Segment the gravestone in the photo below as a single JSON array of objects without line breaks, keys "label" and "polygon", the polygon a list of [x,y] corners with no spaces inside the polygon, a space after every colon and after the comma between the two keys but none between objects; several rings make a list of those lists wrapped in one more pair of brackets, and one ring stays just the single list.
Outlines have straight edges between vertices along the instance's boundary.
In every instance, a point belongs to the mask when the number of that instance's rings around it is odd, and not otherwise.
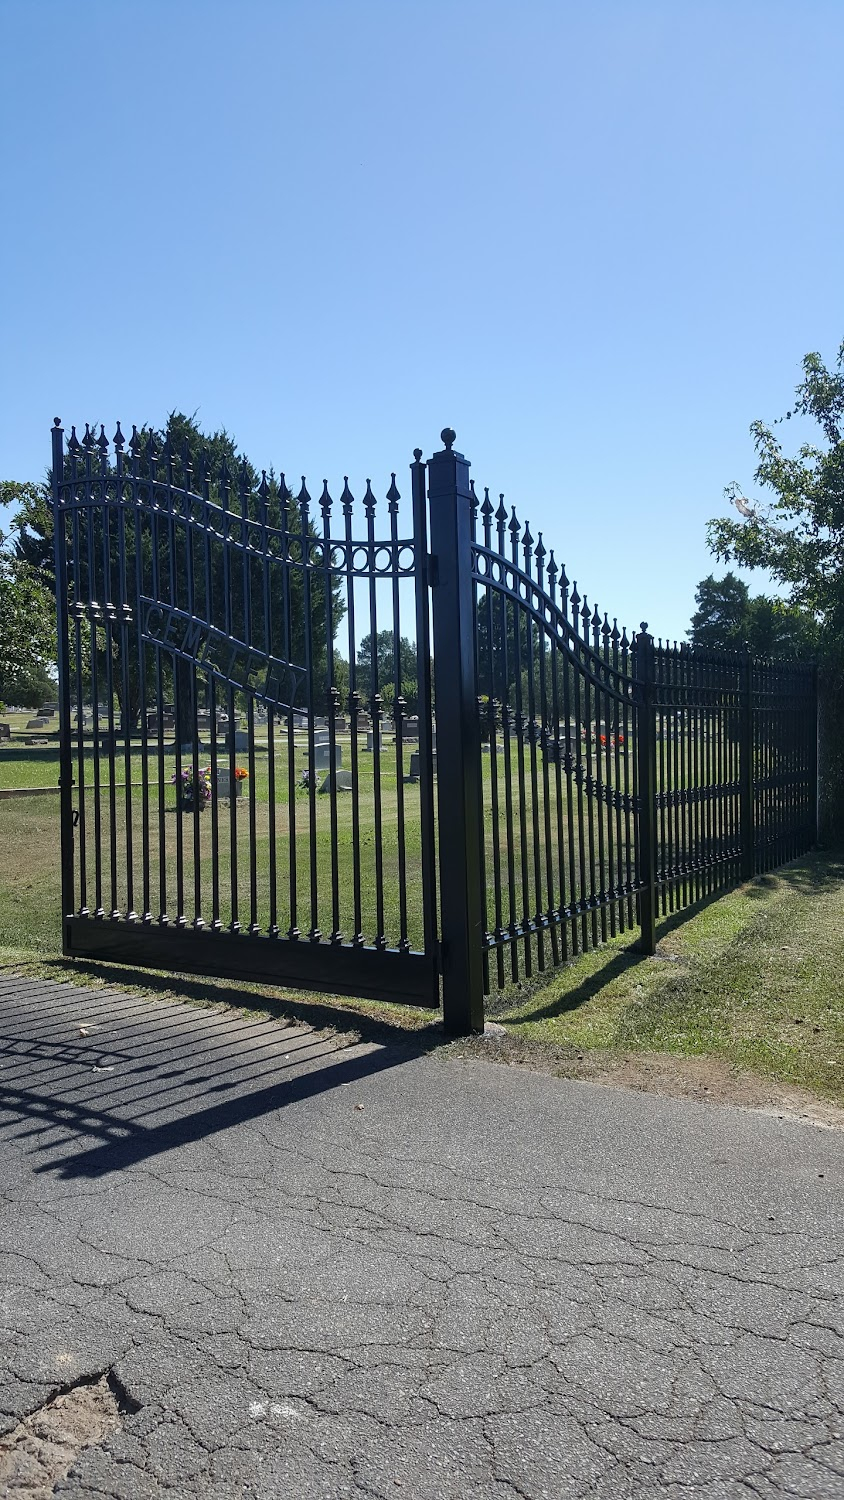
[{"label": "gravestone", "polygon": [[11,736],[11,729],[9,725],[5,723],[0,723],[0,740],[9,740]]},{"label": "gravestone", "polygon": [[334,723],[336,732],[348,732],[348,722],[345,716],[336,716]]},{"label": "gravestone", "polygon": [[[421,753],[417,751],[411,752],[409,776],[406,779],[411,782],[415,782],[419,780],[421,772]],[[432,756],[433,764],[433,774],[436,775],[437,769],[436,753]]]},{"label": "gravestone", "polygon": [[233,784],[229,767],[218,767],[216,781],[217,797],[230,799],[233,795],[235,799],[242,797],[243,791],[243,779],[235,778]]},{"label": "gravestone", "polygon": [[[313,768],[317,772],[331,770],[331,760],[330,745],[326,742],[315,745]],[[342,765],[342,746],[335,746],[335,754],[334,766],[338,771]]]},{"label": "gravestone", "polygon": [[418,741],[419,737],[419,722],[417,717],[409,717],[402,722],[401,735],[403,741]]},{"label": "gravestone", "polygon": [[[250,737],[247,731],[241,730],[235,730],[233,736],[233,744],[235,752],[244,752],[249,750],[250,746]],[[231,734],[228,739],[232,738]]]},{"label": "gravestone", "polygon": [[331,792],[332,788],[336,791],[353,791],[353,781],[351,771],[338,769],[333,773],[329,772],[318,789],[320,794],[327,794]]},{"label": "gravestone", "polygon": [[[374,730],[367,731],[367,741],[365,749],[367,753],[372,753],[375,747],[376,735]],[[383,749],[383,734],[379,733],[377,737],[378,746],[379,750]]]},{"label": "gravestone", "polygon": [[47,720],[39,717],[28,721],[26,726],[27,730],[34,729],[41,729],[45,727],[47,723]]}]

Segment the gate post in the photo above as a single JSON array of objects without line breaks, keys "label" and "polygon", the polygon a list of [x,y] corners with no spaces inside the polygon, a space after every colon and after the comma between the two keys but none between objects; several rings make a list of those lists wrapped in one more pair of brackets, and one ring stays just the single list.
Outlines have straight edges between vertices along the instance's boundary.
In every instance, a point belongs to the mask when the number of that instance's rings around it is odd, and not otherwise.
[{"label": "gate post", "polygon": [[656,730],[654,696],[655,672],[654,643],[646,622],[642,622],[639,633],[635,636],[635,682],[638,700],[636,740],[638,803],[636,855],[640,885],[638,900],[641,935],[638,945],[640,951],[652,955],[656,950],[656,935],[655,931],[657,898],[656,883],[657,836],[656,779]]},{"label": "gate post", "polygon": [[740,729],[740,813],[741,880],[748,881],[753,878],[755,871],[754,781],[753,745],[753,659],[747,647],[742,662],[742,681]]},{"label": "gate post", "polygon": [[427,462],[431,550],[435,569],[432,591],[434,686],[437,726],[437,765],[441,943],[444,1024],[446,1031],[459,1036],[484,1030],[483,949],[480,848],[481,764],[474,653],[474,595],[471,560],[471,497],[468,461],[453,449],[455,432],[447,427],[441,434],[445,447]]}]

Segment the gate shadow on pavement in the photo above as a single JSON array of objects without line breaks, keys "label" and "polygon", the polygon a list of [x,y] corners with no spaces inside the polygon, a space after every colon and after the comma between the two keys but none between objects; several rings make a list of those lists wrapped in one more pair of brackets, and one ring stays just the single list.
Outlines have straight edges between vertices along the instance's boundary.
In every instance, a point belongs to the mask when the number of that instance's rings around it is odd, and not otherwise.
[{"label": "gate shadow on pavement", "polygon": [[[1,1136],[28,1143],[28,1153],[38,1155],[32,1170],[65,1178],[98,1178],[407,1062],[430,1048],[434,1039],[405,1033],[402,1041],[357,1040],[367,1028],[357,1025],[355,1041],[318,1032],[308,1026],[141,997],[4,975],[0,977]],[[241,1007],[248,997],[237,992]]]}]

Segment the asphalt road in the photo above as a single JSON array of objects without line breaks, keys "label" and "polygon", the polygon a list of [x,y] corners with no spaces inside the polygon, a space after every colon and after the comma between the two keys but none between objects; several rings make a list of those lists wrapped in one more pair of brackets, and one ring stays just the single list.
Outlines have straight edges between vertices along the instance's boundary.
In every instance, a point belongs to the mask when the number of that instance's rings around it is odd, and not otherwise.
[{"label": "asphalt road", "polygon": [[85,1448],[55,1494],[78,1497],[242,1497],[254,1500],[403,1496],[423,1500],[529,1500],[754,1497],[844,1498],[844,1139],[840,1133],[751,1113],[556,1079],[509,1067],[369,1044],[345,1050],[305,1028],[248,1022],[234,1015],[4,977],[0,982],[2,1031],[0,1140],[3,1430],[76,1378],[111,1369],[138,1408],[101,1446]]}]

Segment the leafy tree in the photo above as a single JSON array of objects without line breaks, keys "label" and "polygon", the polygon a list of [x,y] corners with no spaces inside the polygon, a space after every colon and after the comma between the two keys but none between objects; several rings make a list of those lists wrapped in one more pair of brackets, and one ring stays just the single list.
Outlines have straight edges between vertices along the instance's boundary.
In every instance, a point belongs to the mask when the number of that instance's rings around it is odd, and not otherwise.
[{"label": "leafy tree", "polygon": [[[376,633],[375,641],[375,663],[377,679],[377,689],[386,704],[392,704],[395,688],[396,677],[393,632],[388,629]],[[418,700],[416,644],[403,635],[399,641],[399,676],[400,690],[407,703],[407,712],[415,712]],[[362,639],[357,654],[356,683],[364,701],[374,692],[372,676],[373,641],[371,633]],[[404,689],[410,689],[410,697]]]},{"label": "leafy tree", "polygon": [[819,431],[816,442],[804,442],[793,457],[786,455],[773,426],[758,420],[750,426],[758,459],[754,478],[764,493],[761,499],[748,501],[734,482],[724,492],[738,510],[738,518],[719,518],[709,522],[708,539],[712,550],[722,561],[734,560],[749,568],[766,568],[788,591],[788,601],[820,624],[818,645],[826,660],[840,668],[844,657],[844,344],[840,345],[834,369],[827,369],[818,353],[807,354],[802,362],[803,376],[796,389],[794,404],[783,420],[799,417],[812,421]]},{"label": "leafy tree", "polygon": [[[175,529],[176,546],[172,546],[167,523],[134,522],[130,515],[124,529],[126,572],[131,585],[138,551],[143,575],[148,581],[153,564],[157,567],[160,592],[184,608],[187,597],[186,577],[192,559],[194,610],[239,639],[245,638],[247,612],[253,621],[253,641],[263,645],[275,656],[303,665],[305,657],[306,615],[303,572],[296,566],[289,570],[289,639],[285,611],[278,606],[272,611],[267,641],[263,639],[264,622],[262,564],[254,558],[246,572],[230,558],[228,574],[223,567],[223,546],[214,538],[206,553],[199,533],[187,544],[183,527]],[[139,432],[137,471],[142,499],[148,493],[150,480],[164,481],[171,467],[177,489],[184,481],[195,492],[203,485],[213,503],[224,502],[234,518],[235,536],[243,511],[252,521],[259,518],[259,474],[225,430],[204,434],[194,418],[174,411],[161,431],[146,427]],[[0,499],[20,505],[15,521],[18,557],[42,567],[54,590],[52,510],[48,477],[46,485],[2,486]],[[310,621],[311,655],[316,709],[327,707],[330,686],[327,680],[328,616],[325,576],[317,568],[310,575]],[[136,722],[141,699],[136,638],[117,629],[111,634],[115,693],[131,725]],[[267,521],[277,528],[283,515],[292,537],[302,535],[302,513],[290,491],[270,472],[264,494]],[[186,732],[190,724],[194,674],[190,665],[177,659],[175,669]],[[340,583],[331,580],[331,624],[335,631],[345,613]],[[109,552],[113,577],[119,576],[117,526],[112,529]],[[162,652],[165,690],[170,691],[175,676],[166,652]],[[103,550],[100,516],[95,519],[95,549],[98,557]],[[115,464],[110,460],[106,484],[116,488]],[[65,479],[72,475],[74,460],[70,454],[65,459]],[[105,628],[96,627],[100,649],[106,649]],[[84,474],[85,454],[76,460],[77,473]],[[133,460],[127,449],[124,472],[130,474]],[[93,467],[95,478],[99,473],[99,455],[95,449]],[[318,535],[309,515],[309,535]],[[277,568],[271,568],[271,583],[277,583]],[[227,474],[225,496],[220,489]]]},{"label": "leafy tree", "polygon": [[35,707],[55,690],[49,670],[54,667],[56,651],[55,601],[50,588],[45,584],[41,570],[14,555],[7,539],[0,535],[0,700]]},{"label": "leafy tree", "polygon": [[692,645],[714,651],[741,650],[747,646],[753,654],[768,656],[804,656],[814,651],[817,637],[815,621],[807,612],[761,594],[752,596],[746,583],[731,571],[718,580],[711,573],[699,583],[695,596],[697,607],[688,634]]},{"label": "leafy tree", "polygon": [[[817,352],[806,354],[791,410],[771,425],[758,420],[750,426],[758,459],[754,477],[763,494],[749,501],[735,482],[725,490],[738,513],[738,518],[718,518],[708,524],[710,549],[722,560],[734,560],[749,568],[765,568],[787,589],[789,605],[805,612],[817,623],[817,654],[822,664],[819,750],[821,797],[820,826],[826,837],[844,834],[844,523],[844,342],[830,370]],[[774,428],[796,417],[815,426],[815,441],[804,441],[793,455],[787,455]]]}]

